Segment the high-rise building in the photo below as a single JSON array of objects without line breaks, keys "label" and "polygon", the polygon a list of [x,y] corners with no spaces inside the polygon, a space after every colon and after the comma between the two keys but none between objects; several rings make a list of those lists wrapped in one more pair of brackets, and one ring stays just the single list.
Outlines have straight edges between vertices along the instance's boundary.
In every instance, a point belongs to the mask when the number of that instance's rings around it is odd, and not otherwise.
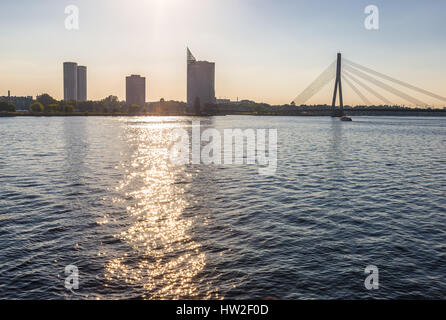
[{"label": "high-rise building", "polygon": [[77,89],[78,81],[77,77],[78,73],[77,68],[77,63],[71,62],[66,62],[63,64],[64,68],[64,100],[77,100],[77,99],[78,87]]},{"label": "high-rise building", "polygon": [[64,68],[64,100],[68,100],[87,101],[87,67],[83,66],[78,66],[78,64],[74,62],[66,62],[63,64]]},{"label": "high-rise building", "polygon": [[187,102],[189,106],[194,106],[197,98],[199,98],[201,109],[207,104],[216,102],[215,93],[215,63],[204,61],[197,61],[188,48],[187,51]]},{"label": "high-rise building", "polygon": [[138,75],[133,75],[126,77],[126,101],[128,105],[135,104],[139,106],[143,106],[146,101],[146,79]]},{"label": "high-rise building", "polygon": [[80,101],[86,101],[87,99],[87,67],[83,66],[78,66],[77,69],[77,100]]}]

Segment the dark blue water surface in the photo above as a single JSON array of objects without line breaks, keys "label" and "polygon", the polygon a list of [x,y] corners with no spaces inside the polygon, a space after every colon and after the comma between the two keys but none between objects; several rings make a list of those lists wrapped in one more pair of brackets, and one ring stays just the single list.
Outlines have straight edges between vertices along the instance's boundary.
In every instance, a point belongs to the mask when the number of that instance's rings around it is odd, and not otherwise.
[{"label": "dark blue water surface", "polygon": [[[179,128],[190,130],[192,117],[138,118],[74,117],[70,118],[0,118],[0,299],[161,299],[184,298],[200,299],[261,298],[269,296],[285,299],[446,298],[446,119],[426,118],[359,117],[349,124],[326,117],[251,117],[233,116],[201,119],[203,128],[272,128],[278,130],[278,167],[275,176],[261,176],[256,165],[195,165],[173,166],[168,158],[172,129]],[[366,291],[364,267],[375,264],[379,269],[379,290]],[[79,267],[79,290],[67,290],[64,285],[66,265]]]}]

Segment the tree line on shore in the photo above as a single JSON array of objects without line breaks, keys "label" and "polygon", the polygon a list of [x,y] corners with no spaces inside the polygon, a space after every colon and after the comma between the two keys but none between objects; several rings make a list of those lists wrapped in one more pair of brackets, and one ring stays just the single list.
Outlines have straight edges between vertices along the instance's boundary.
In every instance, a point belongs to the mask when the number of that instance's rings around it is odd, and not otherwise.
[{"label": "tree line on shore", "polygon": [[[128,104],[123,101],[119,101],[118,97],[114,96],[110,96],[104,99],[97,101],[77,101],[73,100],[67,101],[63,100],[59,101],[47,94],[43,94],[36,97],[35,101],[29,106],[29,112],[39,114],[51,114],[60,113],[64,114],[77,112],[81,113],[104,114],[146,114],[150,113],[163,114],[173,113],[180,114],[188,114],[187,103],[176,101],[166,101],[162,99],[158,102],[146,103],[142,106],[135,104]],[[17,109],[15,105],[6,100],[0,100],[0,112],[7,113],[14,113]]]},{"label": "tree line on shore", "polygon": [[15,105],[10,103],[6,101],[0,101],[0,112],[14,112],[16,111],[16,107]]},{"label": "tree line on shore", "polygon": [[[117,97],[111,96],[99,101],[77,101],[73,100],[67,101],[63,100],[59,102],[46,93],[37,97],[35,102],[30,107],[30,112],[37,113],[71,113],[75,112],[92,113],[118,113],[123,112],[123,103],[119,101]],[[132,109],[136,109],[134,105]]]},{"label": "tree line on shore", "polygon": [[[29,110],[32,113],[75,113],[73,112],[87,113],[108,114],[106,113],[129,114],[158,113],[164,113],[170,111],[186,113],[186,104],[181,102],[173,101],[166,101],[162,98],[159,102],[151,103],[146,103],[141,106],[134,104],[130,104],[130,105],[123,101],[119,101],[118,97],[114,96],[110,96],[104,99],[97,101],[77,101],[73,100],[67,101],[58,101],[46,93],[36,97],[36,101],[31,104]],[[12,104],[8,103],[8,107],[2,107],[1,112],[15,112],[15,108]],[[6,106],[6,102],[2,102],[2,106],[4,103]]]},{"label": "tree line on shore", "polygon": [[[159,100],[159,102],[147,103],[141,106],[135,104],[129,105],[123,101],[119,101],[118,97],[114,96],[110,96],[104,99],[97,101],[59,101],[47,94],[42,94],[36,98],[36,101],[32,103],[29,109],[30,113],[40,113],[51,114],[58,113],[69,114],[74,112],[100,114],[188,114],[207,115],[230,114],[231,112],[240,112],[248,114],[265,115],[284,114],[312,112],[326,112],[331,110],[331,105],[305,105],[297,106],[293,103],[284,105],[271,105],[264,103],[257,103],[252,101],[240,102],[232,102],[217,104],[207,104],[203,107],[198,98],[190,109],[184,102]],[[396,105],[352,106],[346,105],[343,109],[359,111],[444,111],[446,108],[441,109],[423,108],[410,108],[406,106]],[[16,111],[16,107],[8,101],[0,101],[0,112],[12,113]]]}]

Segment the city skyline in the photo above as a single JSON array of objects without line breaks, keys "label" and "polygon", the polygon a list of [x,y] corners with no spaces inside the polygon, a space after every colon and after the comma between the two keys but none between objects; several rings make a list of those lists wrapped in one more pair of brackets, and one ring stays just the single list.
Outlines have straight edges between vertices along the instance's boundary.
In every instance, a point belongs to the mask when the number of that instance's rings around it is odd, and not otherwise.
[{"label": "city skyline", "polygon": [[108,301],[103,309],[128,301],[141,301],[148,312],[181,319],[261,318],[284,319],[300,311],[300,304],[323,302],[345,303],[376,301],[446,301],[445,229],[446,213],[446,0],[66,0],[3,0],[0,7],[0,199],[0,303],[43,302],[48,311],[49,303]]},{"label": "city skyline", "polygon": [[[98,1],[93,4],[86,1],[72,1],[80,10],[80,30],[64,29],[65,9],[67,4],[48,1],[33,2],[24,0],[17,3],[4,3],[0,5],[3,12],[0,27],[9,31],[0,36],[3,43],[8,43],[9,50],[0,52],[0,91],[5,95],[8,89],[18,96],[34,96],[46,92],[58,99],[63,99],[60,66],[64,61],[80,61],[89,66],[89,100],[99,100],[114,94],[121,100],[125,100],[125,85],[122,80],[128,74],[150,75],[151,81],[150,100],[156,101],[162,98],[183,101],[187,99],[186,77],[187,67],[184,63],[184,49],[189,45],[196,54],[216,62],[219,66],[215,76],[216,98],[245,99],[274,104],[287,104],[312,81],[330,63],[337,52],[341,51],[349,59],[444,96],[446,91],[441,81],[446,69],[443,56],[446,51],[443,32],[446,26],[442,13],[446,10],[446,4],[428,0],[422,6],[413,1],[374,2],[380,10],[380,29],[372,31],[364,29],[364,8],[370,3],[366,1],[339,1],[335,4],[324,1],[283,1],[276,5],[271,1],[197,1],[197,10],[189,10],[186,1],[173,0],[161,1],[134,1],[126,5],[121,1]],[[328,87],[308,103],[329,103],[332,88]],[[347,104],[361,103],[357,96],[346,88],[345,99]],[[224,22],[233,17],[231,26]],[[394,103],[403,103],[396,98]],[[444,104],[434,101],[439,107]]]}]

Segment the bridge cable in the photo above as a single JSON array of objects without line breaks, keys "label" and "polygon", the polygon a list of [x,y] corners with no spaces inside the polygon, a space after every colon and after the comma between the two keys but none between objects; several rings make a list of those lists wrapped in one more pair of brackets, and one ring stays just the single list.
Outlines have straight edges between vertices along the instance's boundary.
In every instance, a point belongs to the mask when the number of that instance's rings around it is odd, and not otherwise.
[{"label": "bridge cable", "polygon": [[332,80],[335,78],[336,60],[325,70],[320,74],[318,78],[311,83],[294,101],[297,106],[304,104],[316,94]]},{"label": "bridge cable", "polygon": [[346,59],[343,59],[344,62],[351,66],[384,79],[400,85],[410,89],[429,96],[435,98],[439,100],[446,101],[446,98],[420,88],[414,86],[405,82],[396,79],[363,66],[353,62]]},{"label": "bridge cable", "polygon": [[344,69],[345,69],[367,81],[368,81],[381,88],[407,101],[408,101],[417,106],[426,106],[427,104],[405,93],[386,84],[352,67],[348,65],[344,65]]},{"label": "bridge cable", "polygon": [[347,73],[344,69],[343,71],[343,74],[350,80],[354,81],[356,84],[360,86],[373,95],[388,105],[393,105],[393,103],[385,97],[380,94],[376,91],[371,88],[365,84],[348,72]]},{"label": "bridge cable", "polygon": [[365,104],[367,106],[371,105],[371,103],[367,98],[366,96],[362,94],[360,90],[350,81],[343,75],[342,74],[342,78],[352,89],[362,100]]}]

